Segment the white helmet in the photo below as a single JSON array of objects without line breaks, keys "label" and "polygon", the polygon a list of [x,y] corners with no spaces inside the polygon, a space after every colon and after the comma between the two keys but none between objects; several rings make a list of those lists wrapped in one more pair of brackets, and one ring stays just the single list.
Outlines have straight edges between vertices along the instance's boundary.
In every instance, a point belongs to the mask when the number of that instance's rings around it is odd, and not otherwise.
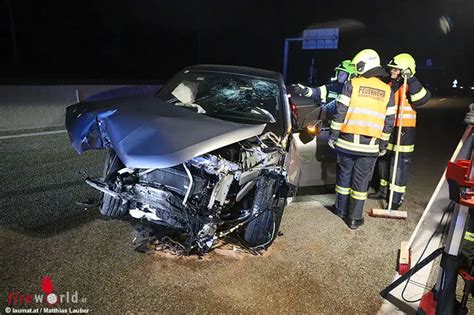
[{"label": "white helmet", "polygon": [[378,54],[375,50],[371,49],[364,49],[359,52],[353,59],[351,63],[355,66],[356,71],[359,75],[364,73],[374,68],[382,66],[380,64],[380,58]]}]

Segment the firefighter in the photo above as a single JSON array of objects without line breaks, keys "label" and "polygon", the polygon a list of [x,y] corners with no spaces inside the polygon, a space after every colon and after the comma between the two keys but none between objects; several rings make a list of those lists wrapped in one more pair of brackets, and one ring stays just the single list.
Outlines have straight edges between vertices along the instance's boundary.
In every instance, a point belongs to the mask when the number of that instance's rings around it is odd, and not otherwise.
[{"label": "firefighter", "polygon": [[[308,87],[301,84],[293,84],[294,93],[302,96],[311,98],[315,102],[316,106],[319,106],[327,104],[335,100],[342,90],[343,86],[346,81],[351,79],[355,74],[355,70],[350,60],[343,60],[338,66],[334,68],[335,74],[334,78],[332,78],[330,83],[314,88]],[[330,108],[326,108],[327,114],[334,114],[335,110],[335,104]]]},{"label": "firefighter", "polygon": [[[393,200],[391,209],[396,210],[400,208],[404,199],[408,177],[409,168],[411,163],[411,159],[414,152],[417,108],[425,104],[429,99],[431,95],[429,91],[425,89],[414,75],[416,71],[415,61],[412,56],[406,53],[402,53],[394,57],[387,66],[390,68],[390,79],[389,84],[395,94],[395,105],[397,109],[397,116],[394,129],[390,135],[387,155],[379,159],[377,168],[380,176],[380,183],[378,191],[369,195],[369,199],[389,199],[389,193],[388,186],[392,178],[396,146],[397,140],[398,128],[402,128],[399,152],[399,158],[395,183],[390,183],[390,187],[393,191]],[[400,123],[399,114],[401,107],[403,88],[403,75],[408,76],[406,94],[406,101],[403,108],[403,118]]]},{"label": "firefighter", "polygon": [[394,96],[389,85],[383,82],[381,78],[388,75],[380,65],[380,58],[376,51],[369,49],[364,49],[357,54],[352,61],[358,76],[346,82],[336,101],[336,112],[331,123],[331,130],[329,140],[329,145],[336,150],[337,156],[336,179],[336,202],[333,210],[337,215],[345,220],[349,228],[356,229],[364,224],[363,211],[364,204],[367,197],[368,185],[378,156],[386,154],[387,141],[392,131],[395,117]]}]

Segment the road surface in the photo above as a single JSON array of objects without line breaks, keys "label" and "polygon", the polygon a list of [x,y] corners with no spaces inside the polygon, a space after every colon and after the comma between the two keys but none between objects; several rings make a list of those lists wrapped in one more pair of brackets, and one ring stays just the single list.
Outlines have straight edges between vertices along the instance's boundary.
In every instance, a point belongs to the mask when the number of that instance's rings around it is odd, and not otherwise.
[{"label": "road surface", "polygon": [[[268,252],[261,256],[223,250],[202,259],[194,257],[172,257],[161,254],[147,255],[134,251],[131,242],[132,223],[124,220],[102,220],[95,208],[87,210],[74,204],[79,201],[97,198],[97,192],[82,182],[86,173],[92,176],[100,175],[104,158],[104,151],[88,152],[79,157],[70,147],[67,134],[63,133],[0,139],[0,211],[0,315],[4,312],[10,292],[41,293],[41,276],[51,276],[57,294],[78,292],[83,301],[77,304],[61,302],[60,307],[89,309],[92,314],[127,313],[228,313],[310,313],[331,314],[376,313],[382,304],[378,294],[393,278],[397,250],[401,241],[408,239],[429,199],[464,128],[462,120],[472,98],[453,97],[445,99],[435,98],[419,111],[416,151],[404,209],[410,213],[407,221],[400,221],[366,218],[366,224],[357,231],[349,230],[339,218],[331,214],[325,207],[334,203],[334,194],[300,196],[286,208],[281,227],[282,233]],[[379,204],[371,200],[366,206],[367,210]]]}]

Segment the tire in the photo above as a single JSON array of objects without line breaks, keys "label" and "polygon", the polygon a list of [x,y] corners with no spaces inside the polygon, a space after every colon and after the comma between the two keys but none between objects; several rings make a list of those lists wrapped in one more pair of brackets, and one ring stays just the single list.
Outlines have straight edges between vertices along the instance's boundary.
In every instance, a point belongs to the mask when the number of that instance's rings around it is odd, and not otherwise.
[{"label": "tire", "polygon": [[[287,198],[280,198],[276,204],[275,203],[274,193],[277,186],[277,180],[273,178],[262,177],[257,184],[257,188],[255,194],[252,209],[258,209],[257,211],[263,211],[259,216],[249,222],[240,232],[240,236],[245,246],[255,249],[266,249],[272,244],[278,233],[279,228]],[[262,209],[264,207],[267,209]]]},{"label": "tire", "polygon": [[[107,194],[102,193],[100,205],[100,213],[105,217],[118,217],[122,216],[127,213],[128,209],[128,205],[126,202],[124,205],[122,198],[115,198]],[[103,177],[105,178],[114,172],[124,167],[124,165],[113,150],[109,150],[106,159],[104,166]]]}]

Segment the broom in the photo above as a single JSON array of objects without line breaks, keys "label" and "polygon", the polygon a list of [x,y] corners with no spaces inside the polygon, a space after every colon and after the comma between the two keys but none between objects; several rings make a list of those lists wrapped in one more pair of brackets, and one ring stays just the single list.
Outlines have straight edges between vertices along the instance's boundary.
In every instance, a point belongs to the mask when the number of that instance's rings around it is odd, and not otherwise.
[{"label": "broom", "polygon": [[369,215],[373,217],[387,218],[394,219],[407,219],[407,211],[391,210],[392,206],[394,191],[391,186],[395,184],[396,179],[399,156],[400,145],[401,139],[401,134],[404,108],[406,100],[407,80],[408,76],[404,75],[402,99],[401,103],[398,105],[400,110],[397,118],[399,119],[399,127],[397,131],[397,138],[395,150],[395,158],[393,172],[391,182],[389,188],[390,193],[389,197],[389,201],[387,209],[372,209]]}]

